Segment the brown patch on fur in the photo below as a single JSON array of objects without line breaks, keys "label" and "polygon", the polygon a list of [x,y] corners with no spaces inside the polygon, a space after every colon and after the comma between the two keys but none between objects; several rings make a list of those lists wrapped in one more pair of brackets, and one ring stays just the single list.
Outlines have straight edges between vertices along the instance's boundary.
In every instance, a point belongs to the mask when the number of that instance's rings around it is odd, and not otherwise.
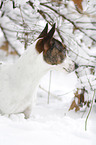
[{"label": "brown patch on fur", "polygon": [[49,45],[47,45],[50,41],[53,36],[53,35],[55,31],[55,23],[53,26],[49,32],[50,33],[47,33],[48,27],[48,23],[47,23],[44,29],[41,33],[38,38],[45,37],[43,38],[38,40],[35,47],[38,52],[41,53],[43,51],[44,51],[44,45],[48,46],[46,47],[45,48],[46,49],[50,49]]},{"label": "brown patch on fur", "polygon": [[43,39],[39,39],[41,40],[38,40],[35,47],[38,52],[40,53],[44,50],[44,46]]},{"label": "brown patch on fur", "polygon": [[57,40],[53,38],[50,42],[44,45],[44,49],[43,56],[45,61],[49,64],[54,65],[61,64],[65,58],[66,54],[66,47],[63,46],[62,43]]},{"label": "brown patch on fur", "polygon": [[[66,56],[66,46],[62,45],[62,43],[54,38],[53,37],[55,30],[55,24],[54,24],[50,31],[49,32],[48,34],[47,32],[46,36],[44,36],[45,37],[37,41],[36,45],[36,49],[40,54],[43,50],[43,57],[45,61],[49,64],[54,65],[61,64],[65,58]],[[46,34],[48,28],[48,24],[46,24],[46,27],[44,29],[41,33],[39,37],[38,38],[42,36],[43,36],[43,34],[45,35],[45,32]]]}]

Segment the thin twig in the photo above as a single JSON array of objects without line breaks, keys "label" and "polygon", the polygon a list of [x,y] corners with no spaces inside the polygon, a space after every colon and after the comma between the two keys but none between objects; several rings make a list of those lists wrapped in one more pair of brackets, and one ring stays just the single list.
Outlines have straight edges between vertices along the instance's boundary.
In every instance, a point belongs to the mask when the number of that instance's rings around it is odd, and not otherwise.
[{"label": "thin twig", "polygon": [[86,118],[85,123],[85,132],[87,129],[87,122],[92,109],[93,102],[95,95],[95,89],[94,92],[91,104],[90,109]]},{"label": "thin twig", "polygon": [[91,65],[79,65],[79,67],[85,67],[87,68],[92,67],[90,68],[95,68],[95,66]]},{"label": "thin twig", "polygon": [[28,44],[28,34],[26,30],[27,26],[28,27],[24,20],[21,8],[21,6],[19,6],[21,16],[22,20],[23,27],[24,31],[24,47],[26,51]]},{"label": "thin twig", "polygon": [[[59,97],[50,92],[50,95],[59,100],[61,100]],[[39,88],[43,90],[43,91],[47,93],[49,92],[42,87],[41,86],[40,84],[39,87]]]},{"label": "thin twig", "polygon": [[87,75],[86,70],[85,72],[89,85],[91,90],[93,91],[93,89],[90,81]]},{"label": "thin twig", "polygon": [[49,103],[50,93],[51,83],[52,71],[50,71],[49,81],[49,85],[48,96],[48,105]]},{"label": "thin twig", "polygon": [[92,24],[90,23],[95,24],[96,24],[96,22],[86,22],[76,21],[76,23],[85,24],[89,24],[87,23]]},{"label": "thin twig", "polygon": [[83,30],[87,30],[96,31],[96,28],[82,28]]},{"label": "thin twig", "polygon": [[59,95],[57,95],[58,97],[66,95],[74,91],[75,89],[72,90],[66,93]]},{"label": "thin twig", "polygon": [[77,71],[75,71],[75,73],[78,79],[80,80],[81,84],[83,84],[83,83],[79,76]]}]

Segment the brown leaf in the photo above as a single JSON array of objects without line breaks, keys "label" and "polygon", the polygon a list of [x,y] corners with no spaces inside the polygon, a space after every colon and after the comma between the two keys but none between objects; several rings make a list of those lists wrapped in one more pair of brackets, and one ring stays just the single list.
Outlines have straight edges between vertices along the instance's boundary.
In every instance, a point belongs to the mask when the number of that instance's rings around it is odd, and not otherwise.
[{"label": "brown leaf", "polygon": [[74,109],[75,107],[75,112],[79,111],[80,109],[78,105],[76,103],[74,99],[69,109],[69,111]]},{"label": "brown leaf", "polygon": [[76,104],[76,103],[74,99],[69,109],[69,111],[74,109],[74,107],[75,109],[77,105]]},{"label": "brown leaf", "polygon": [[83,11],[82,2],[84,0],[72,0],[76,6],[76,7],[82,11]]},{"label": "brown leaf", "polygon": [[8,45],[9,47],[8,41],[5,41],[1,47],[0,48],[0,49],[5,51],[8,52]]},{"label": "brown leaf", "polygon": [[78,104],[81,105],[79,104],[84,103],[84,92],[86,91],[81,92],[83,93],[78,94],[78,90],[75,94],[74,92],[75,97],[78,99]]},{"label": "brown leaf", "polygon": [[5,51],[7,56],[10,54],[11,55],[17,55],[17,53],[14,49],[14,51],[10,51],[9,53],[9,45],[8,41],[5,41],[1,47],[0,48],[1,50]]},{"label": "brown leaf", "polygon": [[79,106],[76,105],[75,109],[75,113],[76,112],[80,110]]}]

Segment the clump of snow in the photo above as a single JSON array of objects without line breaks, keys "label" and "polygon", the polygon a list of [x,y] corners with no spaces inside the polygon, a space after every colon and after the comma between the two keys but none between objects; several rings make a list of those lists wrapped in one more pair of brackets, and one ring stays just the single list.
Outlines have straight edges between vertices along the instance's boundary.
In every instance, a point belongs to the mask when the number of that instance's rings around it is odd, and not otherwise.
[{"label": "clump of snow", "polygon": [[38,8],[40,3],[38,0],[34,0],[34,2],[33,2],[35,7]]},{"label": "clump of snow", "polygon": [[23,5],[27,2],[29,1],[27,0],[15,0],[15,3],[19,5]]},{"label": "clump of snow", "polygon": [[[7,144],[14,145],[26,145],[26,144],[30,145],[34,144],[35,145],[39,145],[37,144],[43,145],[47,144],[48,145],[52,144],[59,145],[57,144],[64,145],[64,144],[71,145],[79,145],[83,144],[92,145],[90,144],[95,145],[96,127],[95,121],[96,115],[95,111],[96,111],[95,106],[93,106],[93,108],[92,113],[87,125],[87,131],[85,131],[85,119],[88,112],[88,110],[84,115],[84,112],[75,113],[74,111],[69,112],[68,110],[69,102],[64,103],[64,102],[58,99],[51,96],[50,97],[50,104],[47,104],[47,94],[43,90],[38,90],[38,96],[37,100],[38,100],[37,104],[34,106],[31,117],[28,120],[24,119],[24,115],[22,114],[15,115],[11,115],[9,119],[7,116],[0,116],[0,145],[9,145]],[[83,115],[83,118],[80,117]],[[42,91],[42,96],[41,93],[40,93]]]}]

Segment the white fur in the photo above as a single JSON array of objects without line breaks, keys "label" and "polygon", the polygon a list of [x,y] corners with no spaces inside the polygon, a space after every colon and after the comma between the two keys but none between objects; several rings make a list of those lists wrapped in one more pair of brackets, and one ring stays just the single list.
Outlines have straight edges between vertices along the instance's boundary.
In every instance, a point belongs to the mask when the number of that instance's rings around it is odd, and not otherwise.
[{"label": "white fur", "polygon": [[[30,46],[25,52],[17,61],[15,64],[9,65],[0,65],[0,113],[3,114],[8,114],[24,112],[26,117],[26,118],[30,116],[31,110],[32,102],[34,98],[34,94],[35,90],[36,89],[41,78],[50,70],[55,68],[58,69],[58,66],[53,66],[46,63],[43,59],[43,54],[38,54],[38,53],[35,49],[35,42],[34,45]],[[64,66],[62,65],[61,65],[62,67]]]},{"label": "white fur", "polygon": [[[15,64],[9,65],[1,65],[0,68],[0,113],[3,114],[9,114],[14,113],[27,112],[27,113],[28,115],[28,110],[30,110],[30,106],[32,105],[32,102],[35,90],[40,80],[44,74],[48,71],[49,71],[52,66],[44,62],[42,52],[40,55],[35,49],[35,44],[34,44],[27,50],[25,52],[18,60]],[[26,110],[27,108],[27,111]],[[25,114],[26,116],[26,113]]]}]

